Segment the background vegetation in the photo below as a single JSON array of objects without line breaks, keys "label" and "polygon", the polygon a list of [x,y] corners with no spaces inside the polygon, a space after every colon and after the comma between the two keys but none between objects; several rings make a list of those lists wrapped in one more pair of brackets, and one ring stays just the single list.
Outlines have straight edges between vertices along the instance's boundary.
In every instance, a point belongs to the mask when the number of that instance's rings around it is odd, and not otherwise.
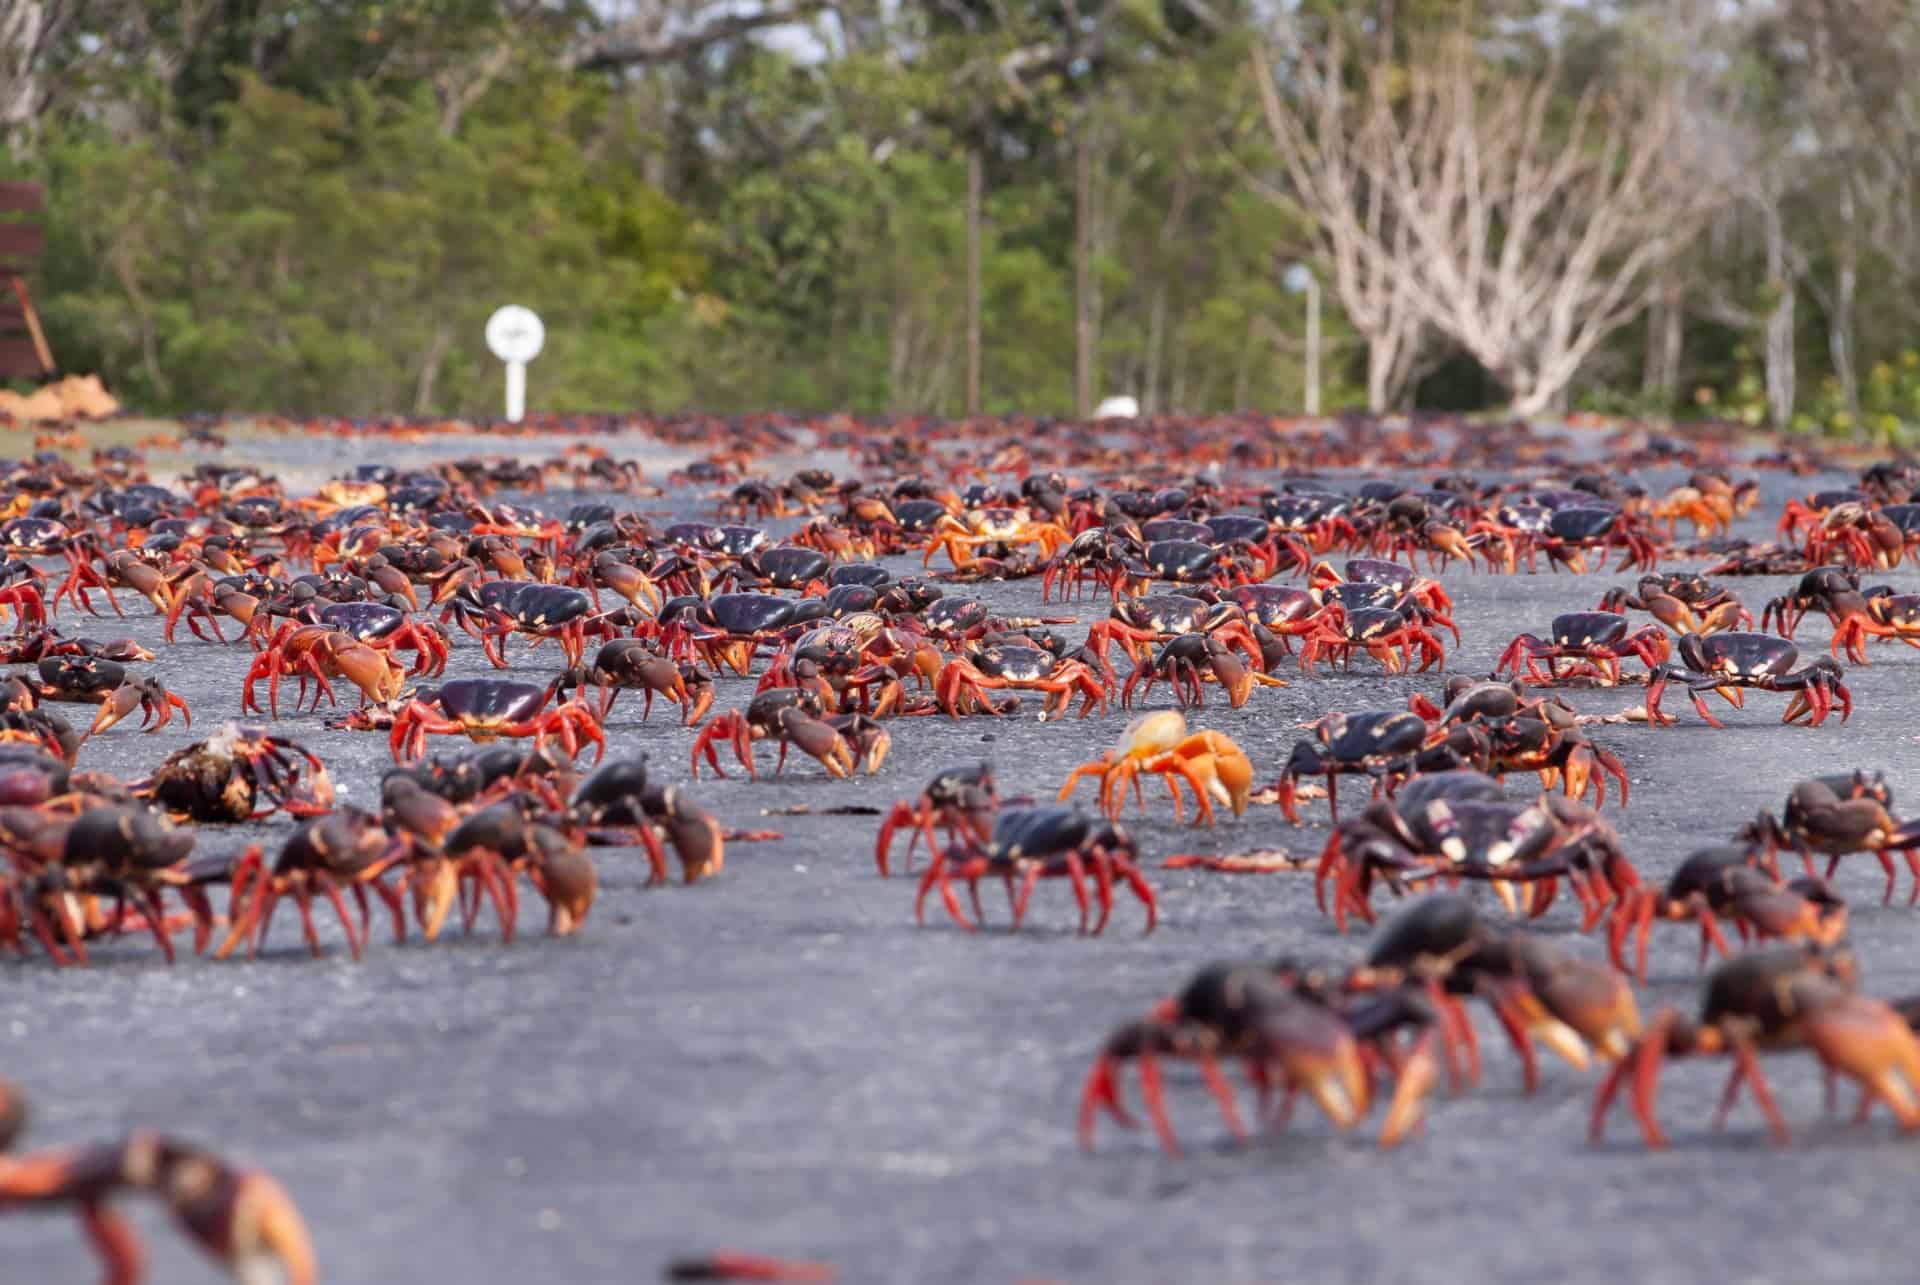
[{"label": "background vegetation", "polygon": [[[1579,94],[1651,68],[1663,48],[1695,92],[1670,162],[1694,192],[1647,298],[1587,356],[1554,405],[1736,416],[1892,436],[1920,423],[1920,219],[1920,21],[1906,0],[1738,0],[1671,42],[1682,3],[1304,3],[1275,7],[1227,0],[759,0],[16,0],[0,21],[0,169],[48,183],[52,241],[33,284],[64,367],[103,372],[125,401],[154,413],[226,408],[349,414],[488,414],[498,405],[499,371],[479,341],[485,314],[509,299],[541,311],[550,335],[531,382],[541,407],[767,408],[959,415],[968,407],[968,168],[978,162],[981,408],[1067,413],[1091,396],[1132,392],[1152,411],[1300,406],[1306,309],[1282,284],[1288,265],[1306,262],[1327,285],[1325,406],[1367,404],[1367,345],[1343,308],[1317,215],[1277,151],[1255,78],[1267,71],[1286,106],[1308,107],[1286,57],[1352,36],[1338,78],[1398,98],[1412,65],[1443,34],[1469,40],[1488,78],[1553,72],[1545,132],[1576,147]],[[1475,359],[1473,336],[1422,323],[1417,358],[1391,404],[1500,405],[1510,392]]]}]

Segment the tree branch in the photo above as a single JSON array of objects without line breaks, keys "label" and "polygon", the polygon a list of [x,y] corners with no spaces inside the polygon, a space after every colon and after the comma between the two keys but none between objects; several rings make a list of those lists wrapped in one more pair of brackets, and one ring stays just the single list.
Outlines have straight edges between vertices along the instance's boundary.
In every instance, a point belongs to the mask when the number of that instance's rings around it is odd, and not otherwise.
[{"label": "tree branch", "polygon": [[715,46],[764,28],[802,22],[829,7],[827,0],[791,0],[784,4],[773,4],[750,13],[732,13],[709,19],[691,30],[668,34],[664,13],[619,23],[595,35],[567,54],[563,64],[574,70],[603,70],[677,62]]}]

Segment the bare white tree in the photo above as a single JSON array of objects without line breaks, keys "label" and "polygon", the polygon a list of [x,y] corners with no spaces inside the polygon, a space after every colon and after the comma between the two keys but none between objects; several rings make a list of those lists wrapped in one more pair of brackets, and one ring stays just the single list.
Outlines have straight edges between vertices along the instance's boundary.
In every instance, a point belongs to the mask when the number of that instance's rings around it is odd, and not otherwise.
[{"label": "bare white tree", "polygon": [[[1557,61],[1536,69],[1491,64],[1469,34],[1460,31],[1402,65],[1380,57],[1356,75],[1335,37],[1320,59],[1296,56],[1285,61],[1288,83],[1275,84],[1272,61],[1264,59],[1259,78],[1270,124],[1300,204],[1317,219],[1343,301],[1371,343],[1388,348],[1372,365],[1393,361],[1392,340],[1429,326],[1473,355],[1508,391],[1517,414],[1547,411],[1603,341],[1643,311],[1659,290],[1661,269],[1692,240],[1718,196],[1687,172],[1679,82],[1658,69],[1613,68],[1573,94]],[[1341,259],[1354,264],[1343,275],[1372,289],[1342,286]]]},{"label": "bare white tree", "polygon": [[1286,172],[1287,189],[1260,185],[1270,200],[1305,214],[1345,316],[1368,344],[1368,408],[1378,413],[1398,406],[1410,387],[1428,340],[1426,319],[1415,306],[1409,262],[1413,250],[1411,229],[1404,220],[1389,217],[1391,153],[1385,135],[1367,127],[1366,103],[1346,88],[1346,44],[1337,34],[1315,51],[1296,45],[1288,46],[1284,70],[1291,91],[1283,97],[1274,83],[1278,64],[1272,51],[1256,47],[1253,78],[1260,93],[1267,122]]},{"label": "bare white tree", "polygon": [[47,97],[45,56],[72,9],[64,0],[7,0],[0,4],[0,145],[29,146],[33,140],[38,119]]}]

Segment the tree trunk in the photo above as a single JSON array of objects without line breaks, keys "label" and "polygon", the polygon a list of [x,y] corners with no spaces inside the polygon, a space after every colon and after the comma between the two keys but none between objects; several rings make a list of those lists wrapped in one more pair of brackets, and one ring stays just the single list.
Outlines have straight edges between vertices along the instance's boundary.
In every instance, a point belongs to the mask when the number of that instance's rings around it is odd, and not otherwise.
[{"label": "tree trunk", "polygon": [[1404,408],[1409,398],[1424,347],[1423,335],[1403,315],[1378,331],[1369,339],[1367,376],[1369,409],[1372,413],[1383,414]]},{"label": "tree trunk", "polygon": [[1367,390],[1369,411],[1374,414],[1382,414],[1390,409],[1391,387],[1394,360],[1393,341],[1383,336],[1374,339],[1368,346]]},{"label": "tree trunk", "polygon": [[9,145],[22,154],[31,149],[41,101],[39,70],[39,55],[49,34],[50,16],[42,0],[11,0],[0,15],[0,145]]},{"label": "tree trunk", "polygon": [[1164,409],[1166,414],[1180,415],[1187,405],[1188,369],[1191,356],[1191,346],[1175,338],[1175,354],[1167,403]]},{"label": "tree trunk", "polygon": [[1237,412],[1249,409],[1249,392],[1252,364],[1258,340],[1259,328],[1263,319],[1257,313],[1250,317],[1235,368],[1233,388],[1229,408]]},{"label": "tree trunk", "polygon": [[1787,429],[1792,417],[1796,395],[1794,333],[1795,284],[1789,272],[1785,229],[1776,193],[1767,192],[1762,202],[1761,214],[1765,243],[1765,265],[1768,283],[1775,296],[1763,327],[1763,355],[1769,418],[1774,428]]},{"label": "tree trunk", "polygon": [[1795,291],[1791,280],[1783,279],[1778,282],[1778,298],[1767,319],[1765,334],[1766,385],[1770,419],[1774,427],[1784,429],[1790,426],[1796,399],[1796,379],[1794,333]]},{"label": "tree trunk", "polygon": [[965,413],[969,416],[979,415],[981,408],[982,359],[982,278],[983,160],[980,148],[971,145],[967,152],[967,194],[966,217],[967,258],[966,269],[966,381],[964,401]]},{"label": "tree trunk", "polygon": [[1093,410],[1093,340],[1091,240],[1092,236],[1092,149],[1089,131],[1084,129],[1075,151],[1075,337],[1074,414],[1079,419],[1089,418]]},{"label": "tree trunk", "polygon": [[1523,419],[1530,419],[1543,414],[1552,407],[1557,390],[1538,382],[1521,381],[1522,386],[1515,389],[1511,404],[1512,414]]},{"label": "tree trunk", "polygon": [[432,413],[434,396],[438,375],[454,337],[451,325],[443,322],[436,329],[425,352],[417,379],[413,404],[413,415],[424,418]]},{"label": "tree trunk", "polygon": [[1322,361],[1321,309],[1322,303],[1320,287],[1316,278],[1310,277],[1306,295],[1307,308],[1304,407],[1307,415],[1317,417],[1321,412],[1321,383]]},{"label": "tree trunk", "polygon": [[1159,390],[1165,341],[1167,301],[1167,286],[1163,279],[1156,283],[1150,303],[1148,337],[1141,392],[1141,409],[1144,415],[1150,416],[1158,413],[1161,405]]},{"label": "tree trunk", "polygon": [[1649,316],[1647,339],[1643,368],[1642,395],[1669,407],[1677,394],[1682,353],[1684,313],[1677,284],[1669,284],[1658,297]]},{"label": "tree trunk", "polygon": [[1837,258],[1833,305],[1829,311],[1828,330],[1830,357],[1847,411],[1857,432],[1859,412],[1858,383],[1853,350],[1853,314],[1857,289],[1856,198],[1850,181],[1842,184],[1839,212],[1843,228]]}]

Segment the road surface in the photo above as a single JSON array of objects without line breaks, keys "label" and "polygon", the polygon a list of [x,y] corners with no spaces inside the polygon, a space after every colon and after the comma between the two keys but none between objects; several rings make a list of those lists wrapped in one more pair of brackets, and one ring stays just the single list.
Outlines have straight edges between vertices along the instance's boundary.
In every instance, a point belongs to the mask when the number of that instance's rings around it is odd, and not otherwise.
[{"label": "road surface", "polygon": [[[636,853],[603,853],[601,898],[577,939],[547,941],[529,914],[524,938],[503,950],[488,924],[471,940],[373,944],[364,963],[310,959],[285,915],[261,961],[166,965],[138,938],[99,949],[93,968],[56,971],[42,956],[6,963],[1,1072],[31,1088],[41,1146],[154,1125],[204,1141],[279,1175],[307,1212],[329,1282],[623,1282],[655,1278],[666,1259],[726,1247],[835,1262],[848,1282],[1434,1281],[1882,1281],[1908,1275],[1920,1243],[1903,1202],[1920,1174],[1920,1140],[1901,1139],[1883,1115],[1864,1130],[1826,1119],[1810,1059],[1776,1059],[1771,1072],[1797,1145],[1776,1149],[1749,1104],[1718,1137],[1704,1127],[1724,1072],[1712,1064],[1673,1065],[1662,1088],[1675,1149],[1650,1155],[1621,1116],[1604,1147],[1585,1142],[1593,1078],[1551,1061],[1531,1098],[1484,1011],[1477,1016],[1489,1069],[1477,1091],[1435,1099],[1424,1135],[1385,1155],[1302,1109],[1289,1133],[1236,1148],[1193,1077],[1175,1072],[1176,1122],[1190,1150],[1169,1159],[1145,1136],[1106,1129],[1090,1155],[1073,1136],[1078,1085],[1104,1033],[1209,960],[1294,953],[1348,960],[1364,949],[1316,913],[1308,876],[1232,877],[1154,869],[1166,853],[1274,846],[1317,852],[1327,833],[1323,802],[1295,829],[1270,805],[1211,833],[1176,827],[1162,804],[1134,824],[1161,900],[1162,928],[1143,938],[1137,906],[1123,898],[1104,938],[1079,938],[1065,887],[1043,884],[1028,930],[967,936],[935,913],[913,925],[913,880],[875,876],[871,817],[761,817],[792,803],[890,805],[944,764],[990,757],[1008,794],[1044,794],[1117,735],[1124,716],[1045,726],[1028,717],[899,724],[892,758],[877,778],[835,784],[804,758],[779,781],[701,780],[697,796],[729,825],[783,829],[782,841],[732,846],[723,878],[649,891]],[[1856,716],[1812,731],[1777,724],[1785,698],[1756,694],[1714,732],[1677,697],[1678,728],[1597,728],[1631,772],[1634,799],[1614,820],[1649,879],[1781,799],[1800,776],[1858,766],[1882,767],[1913,798],[1920,653],[1877,646],[1873,666],[1849,672]],[[1304,721],[1328,710],[1395,706],[1440,678],[1388,678],[1366,660],[1196,719],[1237,739],[1270,781]],[[1471,576],[1447,575],[1465,641],[1446,669],[1484,675],[1511,636],[1593,603],[1620,575]],[[84,764],[134,776],[236,712],[245,650],[184,641],[152,667],[194,706],[195,726],[143,737],[127,724],[88,748]],[[1869,990],[1920,992],[1920,911],[1881,907],[1878,866],[1857,858],[1840,873]],[[36,1282],[88,1281],[95,1270],[70,1218],[0,1219],[0,1278]],[[329,731],[304,714],[280,725],[326,758],[351,802],[374,802],[385,738]],[[690,733],[627,698],[608,729],[612,754],[649,753],[657,772],[684,778]],[[1693,932],[1657,930],[1644,1008],[1694,1002]],[[211,1281],[210,1270],[143,1209],[157,1281]],[[311,474],[319,445],[306,440],[237,446],[232,454]],[[1770,526],[1786,496],[1831,481],[1768,475],[1751,532]],[[271,825],[201,831],[201,851],[226,851],[285,833]],[[976,591],[1000,612],[1032,612],[1039,590],[1033,581]],[[514,643],[515,666],[545,678],[556,653]],[[1597,954],[1563,902],[1544,927]],[[1573,692],[1583,711],[1622,708],[1633,692]],[[1788,580],[1734,582],[1754,611]],[[459,640],[452,673],[487,674],[478,648]],[[745,704],[749,683],[723,681],[716,709]],[[128,630],[154,643],[158,624],[136,603]],[[1802,638],[1823,653],[1829,631],[1813,619]],[[434,442],[442,454],[495,443]]]}]

